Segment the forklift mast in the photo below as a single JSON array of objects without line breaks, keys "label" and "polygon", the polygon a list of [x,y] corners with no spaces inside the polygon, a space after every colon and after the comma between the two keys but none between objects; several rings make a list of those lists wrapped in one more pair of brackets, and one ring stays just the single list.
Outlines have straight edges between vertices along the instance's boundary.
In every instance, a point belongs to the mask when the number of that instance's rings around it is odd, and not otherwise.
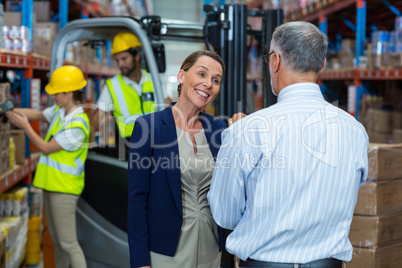
[{"label": "forklift mast", "polygon": [[[208,5],[204,5],[204,10],[207,14],[204,28],[205,36],[205,42],[208,49],[216,51],[222,58],[226,66],[226,70],[219,95],[216,100],[216,111],[217,115],[230,117],[235,113],[242,112],[244,113],[253,111],[253,107],[247,107],[247,100],[249,97],[247,90],[247,61],[248,57],[247,36],[254,36],[262,49],[262,55],[267,55],[270,48],[271,36],[276,27],[283,23],[283,10],[248,10],[246,5],[233,4],[220,6]],[[270,76],[267,64],[263,64],[262,76],[263,78],[263,107],[268,107],[276,102],[276,97],[271,93]],[[248,23],[248,18],[257,17],[262,18],[262,26],[260,30],[251,29]]]}]

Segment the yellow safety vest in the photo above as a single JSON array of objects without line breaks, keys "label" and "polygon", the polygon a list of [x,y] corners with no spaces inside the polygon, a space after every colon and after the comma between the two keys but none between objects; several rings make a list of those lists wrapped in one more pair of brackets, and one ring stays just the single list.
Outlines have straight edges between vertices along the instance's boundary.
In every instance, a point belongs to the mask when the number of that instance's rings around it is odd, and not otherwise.
[{"label": "yellow safety vest", "polygon": [[113,112],[119,131],[121,137],[126,138],[131,136],[136,118],[145,114],[150,113],[155,111],[154,88],[148,72],[144,71],[148,79],[148,81],[143,84],[141,98],[137,93],[135,89],[125,83],[121,74],[115,76],[107,80],[106,83],[115,107]]},{"label": "yellow safety vest", "polygon": [[89,132],[89,119],[86,113],[83,113],[73,116],[71,120],[60,122],[60,111],[59,107],[56,107],[45,140],[47,142],[58,133],[65,130],[75,128],[80,128],[85,132],[86,136],[85,140],[81,148],[75,151],[71,152],[65,150],[61,150],[57,152],[46,155],[41,154],[37,167],[33,183],[34,186],[48,191],[80,195],[84,188],[84,180],[85,172],[84,167],[88,152]]}]

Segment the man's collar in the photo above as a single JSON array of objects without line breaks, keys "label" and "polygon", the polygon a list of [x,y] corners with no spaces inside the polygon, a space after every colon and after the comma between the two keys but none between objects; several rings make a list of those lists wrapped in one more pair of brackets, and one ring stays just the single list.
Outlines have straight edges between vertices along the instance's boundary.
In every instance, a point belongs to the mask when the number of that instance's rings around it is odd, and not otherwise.
[{"label": "man's collar", "polygon": [[292,84],[282,89],[279,93],[278,98],[278,102],[294,98],[319,98],[323,99],[323,96],[320,89],[319,85],[315,83],[309,82],[301,82],[303,83],[298,83]]},{"label": "man's collar", "polygon": [[123,81],[127,84],[137,84],[141,85],[148,81],[148,77],[144,71],[145,70],[141,70],[141,77],[139,83],[138,83],[126,76],[122,74]]}]

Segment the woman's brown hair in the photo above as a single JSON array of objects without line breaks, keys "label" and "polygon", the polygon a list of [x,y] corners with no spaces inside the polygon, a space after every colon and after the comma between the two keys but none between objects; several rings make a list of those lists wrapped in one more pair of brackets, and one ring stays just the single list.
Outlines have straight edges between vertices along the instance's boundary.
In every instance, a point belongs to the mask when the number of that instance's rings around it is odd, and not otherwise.
[{"label": "woman's brown hair", "polygon": [[83,99],[84,92],[81,90],[75,90],[77,91],[73,91],[73,101],[78,104],[83,104],[84,102],[84,97]]}]

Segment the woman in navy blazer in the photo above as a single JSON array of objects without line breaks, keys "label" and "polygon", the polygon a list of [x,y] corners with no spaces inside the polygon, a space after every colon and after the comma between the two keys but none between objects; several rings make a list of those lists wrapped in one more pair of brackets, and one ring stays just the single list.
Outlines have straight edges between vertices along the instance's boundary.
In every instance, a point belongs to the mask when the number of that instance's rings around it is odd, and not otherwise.
[{"label": "woman in navy blazer", "polygon": [[[202,267],[211,267],[211,264],[200,263],[210,260],[203,260],[199,251],[197,241],[205,241],[204,236],[212,235],[213,229],[217,238],[202,248],[216,248],[216,257],[214,251],[212,257],[220,258],[220,253],[222,246],[221,231],[213,220],[207,224],[211,230],[211,234],[205,233],[205,228],[195,241],[189,240],[181,241],[185,235],[183,228],[188,223],[183,223],[183,211],[188,204],[183,205],[184,191],[183,176],[187,175],[181,166],[180,161],[179,146],[183,146],[183,141],[178,140],[178,133],[186,132],[191,139],[190,144],[186,149],[194,150],[195,158],[199,149],[195,136],[199,133],[204,132],[214,164],[221,142],[221,132],[227,127],[223,120],[201,112],[218,94],[225,67],[223,61],[216,53],[209,51],[198,51],[189,55],[183,63],[178,75],[179,87],[179,100],[162,111],[140,117],[136,121],[130,143],[130,149],[128,175],[128,238],[130,250],[130,267],[185,267],[194,261],[189,268]],[[204,213],[210,213],[209,205],[202,207]],[[194,208],[195,213],[199,212],[199,208]],[[206,187],[209,190],[210,180]],[[205,224],[203,219],[199,224]]]}]

